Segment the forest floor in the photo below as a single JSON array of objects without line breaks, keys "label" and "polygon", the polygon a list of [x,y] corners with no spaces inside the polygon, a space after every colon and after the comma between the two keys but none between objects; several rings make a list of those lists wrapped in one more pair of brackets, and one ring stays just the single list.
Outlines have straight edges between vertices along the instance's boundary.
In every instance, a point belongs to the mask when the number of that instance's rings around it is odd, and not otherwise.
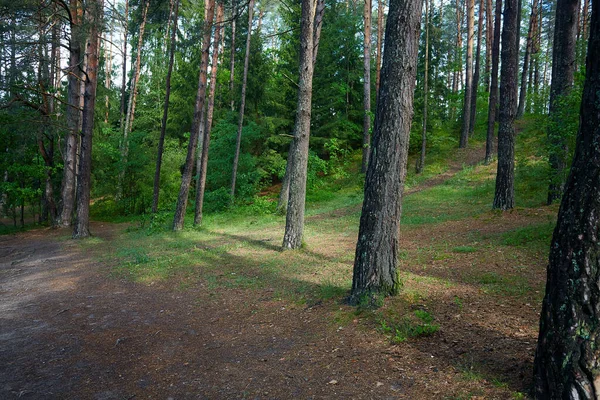
[{"label": "forest floor", "polygon": [[405,196],[400,247],[402,291],[377,310],[351,308],[342,302],[350,286],[361,199],[360,191],[342,191],[333,199],[312,204],[308,210],[304,249],[280,252],[284,220],[280,215],[209,216],[203,228],[175,233],[134,224],[92,223],[93,238],[76,242],[63,230],[39,229],[0,238],[0,398],[63,399],[230,399],[237,398],[260,399],[525,399],[530,386],[549,239],[557,208],[542,206],[541,202],[516,199],[526,205],[507,213],[491,212],[495,166],[474,165],[483,158],[481,147],[457,153],[444,171],[409,187]]}]

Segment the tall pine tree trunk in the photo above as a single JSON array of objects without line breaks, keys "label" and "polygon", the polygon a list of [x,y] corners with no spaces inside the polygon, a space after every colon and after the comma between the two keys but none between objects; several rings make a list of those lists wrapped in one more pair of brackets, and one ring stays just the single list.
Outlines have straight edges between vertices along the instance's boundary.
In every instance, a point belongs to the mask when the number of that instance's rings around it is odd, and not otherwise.
[{"label": "tall pine tree trunk", "polygon": [[138,90],[138,86],[141,69],[141,54],[143,46],[143,39],[150,0],[145,0],[142,21],[140,27],[136,60],[135,62],[133,79],[127,114],[125,118],[125,124],[123,132],[123,141],[121,145],[121,167],[119,174],[117,193],[117,198],[121,198],[122,194],[127,162],[129,145],[129,135],[131,132],[134,119]]},{"label": "tall pine tree trunk", "polygon": [[[325,9],[324,4],[324,0],[317,0],[314,22],[313,35],[313,46],[312,67],[315,68],[319,44],[323,18]],[[289,198],[289,182],[290,184],[289,171],[291,159],[288,155],[285,173],[282,183],[282,187],[280,193],[278,201],[277,210],[278,213],[282,214],[287,212],[287,206]],[[294,145],[293,140],[290,146],[290,152]]]},{"label": "tall pine tree trunk", "polygon": [[514,122],[516,113],[517,99],[518,51],[516,36],[518,19],[518,0],[505,0],[502,40],[499,119],[498,142],[498,162],[493,209],[508,210],[514,208],[514,156],[515,134]]},{"label": "tall pine tree trunk", "polygon": [[488,120],[486,140],[486,147],[485,164],[489,164],[493,156],[494,150],[495,124],[496,118],[496,112],[498,96],[498,73],[499,65],[500,43],[500,32],[502,13],[502,0],[496,0],[495,18],[494,25],[494,32],[492,48],[492,66],[490,84],[490,92],[488,108]]},{"label": "tall pine tree trunk", "polygon": [[80,112],[79,107],[80,101],[81,57],[83,34],[81,27],[82,8],[79,0],[72,0],[70,4],[70,12],[72,19],[70,27],[71,31],[69,46],[68,87],[67,91],[68,103],[66,109],[66,118],[68,130],[65,140],[63,176],[61,186],[61,213],[58,221],[58,225],[64,227],[69,227],[72,222],[73,213],[75,206],[76,161],[79,138],[79,126]]},{"label": "tall pine tree trunk", "polygon": [[529,23],[525,54],[523,64],[521,79],[521,84],[519,97],[518,108],[516,117],[521,118],[524,114],[525,108],[525,104],[527,92],[527,81],[533,44],[533,32],[535,28],[536,28],[534,24],[535,20],[537,4],[537,0],[533,0],[532,5],[532,9]]},{"label": "tall pine tree trunk", "polygon": [[576,17],[579,5],[579,0],[558,0],[556,7],[556,15],[555,19],[552,67],[552,76],[550,92],[550,100],[548,134],[550,149],[549,159],[550,163],[550,179],[547,203],[551,204],[562,196],[566,172],[568,153],[568,145],[561,124],[560,115],[561,99],[568,95],[574,84],[574,78],[576,55],[576,42],[577,28]]},{"label": "tall pine tree trunk", "polygon": [[123,59],[122,68],[122,81],[121,88],[120,111],[121,116],[120,119],[120,128],[124,130],[125,119],[127,110],[126,109],[126,96],[127,74],[127,51],[128,29],[129,0],[125,0],[125,6],[123,20],[123,44],[122,55]]},{"label": "tall pine tree trunk", "polygon": [[474,131],[475,122],[478,91],[480,75],[481,42],[482,37],[483,21],[484,8],[483,1],[485,0],[480,0],[479,6],[478,27],[478,32],[475,65],[473,77],[471,97],[470,117],[469,128],[469,135],[472,135]]},{"label": "tall pine tree trunk", "polygon": [[399,229],[404,184],[406,175],[409,138],[413,109],[413,100],[417,62],[422,0],[390,0],[380,91],[375,118],[371,159],[366,176],[363,202],[358,239],[355,256],[352,288],[349,301],[354,304],[376,293],[391,295],[396,293],[400,284],[397,274]]},{"label": "tall pine tree trunk", "polygon": [[182,176],[182,180],[175,212],[173,226],[173,231],[183,230],[189,191],[194,167],[195,155],[202,120],[201,116],[204,109],[206,94],[207,72],[212,25],[213,21],[215,4],[214,0],[207,0],[205,11],[204,31],[203,38],[201,60],[198,83],[198,87],[195,104],[194,115],[191,128],[186,159]]},{"label": "tall pine tree trunk", "polygon": [[493,13],[492,0],[486,0],[486,52],[485,75],[484,81],[485,83],[485,89],[486,93],[489,92],[490,88],[492,60],[493,30]]},{"label": "tall pine tree trunk", "polygon": [[473,68],[473,47],[474,25],[474,0],[466,0],[467,4],[467,45],[466,66],[465,93],[463,107],[463,118],[461,134],[459,146],[461,148],[465,148],[467,147],[470,128],[471,103],[473,75],[472,66]]},{"label": "tall pine tree trunk", "polygon": [[545,296],[543,301],[538,342],[534,365],[535,395],[537,399],[571,399],[592,400],[600,398],[600,352],[597,347],[600,337],[600,249],[597,238],[600,227],[600,179],[600,150],[598,146],[600,136],[600,2],[593,1],[587,57],[586,75],[580,112],[580,124],[573,163],[559,211],[557,223],[551,243]]},{"label": "tall pine tree trunk", "polygon": [[234,0],[232,0],[232,23],[231,44],[230,67],[230,74],[229,89],[231,98],[230,101],[230,106],[231,112],[235,110],[234,80],[235,64],[235,46],[236,34],[237,6],[237,2]]},{"label": "tall pine tree trunk", "polygon": [[383,11],[384,4],[384,0],[378,0],[377,25],[377,43],[376,66],[376,97],[378,95],[380,84],[381,60],[383,47],[384,19],[384,9]]},{"label": "tall pine tree trunk", "polygon": [[239,156],[241,147],[242,131],[244,118],[246,94],[250,51],[254,0],[250,0],[248,14],[248,28],[246,42],[246,46],[241,94],[241,101],[238,120],[238,125],[236,143],[236,147],[234,155],[232,174],[231,189],[230,193],[231,197],[231,203],[233,204],[235,198],[235,194]]},{"label": "tall pine tree trunk", "polygon": [[295,249],[301,247],[304,224],[304,219],[308,155],[309,151],[310,124],[311,120],[312,83],[314,68],[313,58],[314,42],[314,25],[317,1],[313,0],[302,0],[299,77],[298,101],[296,112],[296,118],[293,135],[293,139],[288,156],[287,170],[289,181],[289,194],[286,218],[286,224],[283,245],[283,249]]},{"label": "tall pine tree trunk", "polygon": [[166,78],[165,89],[165,97],[163,109],[163,114],[161,124],[161,128],[159,140],[153,187],[153,197],[152,212],[156,213],[158,210],[160,187],[160,176],[166,131],[168,115],[171,86],[171,79],[174,61],[174,57],[176,44],[178,20],[179,0],[175,0],[174,9],[173,22],[170,43],[169,61]]},{"label": "tall pine tree trunk", "polygon": [[92,140],[93,133],[97,83],[97,76],[99,64],[99,47],[103,15],[103,0],[90,0],[86,14],[90,18],[86,21],[90,26],[90,34],[87,46],[87,64],[84,76],[85,83],[84,102],[82,121],[81,144],[79,159],[79,175],[77,181],[77,201],[76,220],[74,225],[73,238],[82,238],[90,236],[89,223],[89,215],[91,180]]},{"label": "tall pine tree trunk", "polygon": [[362,160],[361,172],[366,172],[369,159],[371,134],[370,131],[371,109],[371,67],[370,63],[371,57],[371,21],[372,7],[371,0],[364,0],[364,11],[363,15],[364,23],[364,29],[363,58],[364,56],[363,71],[364,76],[363,83],[363,137]]},{"label": "tall pine tree trunk", "polygon": [[422,125],[421,148],[420,156],[417,160],[416,171],[417,174],[421,173],[425,164],[427,133],[428,99],[428,86],[429,64],[429,0],[425,0],[425,64],[424,73],[423,96],[423,118]]},{"label": "tall pine tree trunk", "polygon": [[203,214],[203,204],[206,182],[208,155],[214,108],[217,74],[219,51],[219,43],[221,35],[223,16],[223,4],[219,3],[217,7],[216,26],[214,39],[212,59],[211,76],[208,99],[208,105],[206,114],[205,125],[203,132],[204,137],[202,143],[201,156],[199,157],[198,178],[198,182],[196,188],[194,225],[201,225]]}]

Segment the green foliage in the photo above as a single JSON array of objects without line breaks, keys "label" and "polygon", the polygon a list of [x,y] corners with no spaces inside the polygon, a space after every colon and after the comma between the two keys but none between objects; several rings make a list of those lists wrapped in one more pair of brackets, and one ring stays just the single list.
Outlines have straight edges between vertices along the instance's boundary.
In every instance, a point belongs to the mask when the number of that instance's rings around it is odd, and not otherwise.
[{"label": "green foliage", "polygon": [[433,335],[435,333],[439,330],[439,325],[433,323],[435,318],[425,310],[418,309],[411,314],[406,315],[400,318],[392,318],[386,319],[381,316],[379,318],[379,331],[388,336],[393,343],[400,343],[404,342],[410,338],[414,338]]}]

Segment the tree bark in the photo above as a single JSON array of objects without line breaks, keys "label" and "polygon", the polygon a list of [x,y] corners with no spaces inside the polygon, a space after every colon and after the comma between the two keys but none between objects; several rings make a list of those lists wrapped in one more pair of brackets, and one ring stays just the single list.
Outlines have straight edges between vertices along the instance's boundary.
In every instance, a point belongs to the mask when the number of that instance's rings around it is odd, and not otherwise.
[{"label": "tree bark", "polygon": [[90,0],[88,5],[91,9],[88,10],[90,29],[90,38],[87,44],[87,63],[85,76],[85,86],[81,141],[81,149],[79,157],[79,175],[77,181],[77,203],[76,220],[74,225],[73,238],[82,238],[90,236],[89,223],[89,215],[91,179],[92,138],[94,126],[94,116],[96,97],[99,48],[103,15],[103,0]]},{"label": "tree bark", "polygon": [[384,0],[378,0],[377,28],[377,43],[376,66],[376,96],[378,95],[380,84],[381,60],[383,45],[384,21],[384,13],[383,9],[384,5]]},{"label": "tree bark", "polygon": [[489,92],[490,89],[492,57],[493,33],[493,17],[492,0],[486,0],[486,52],[485,75],[485,91]]},{"label": "tree bark", "polygon": [[567,142],[561,127],[559,112],[561,98],[568,95],[573,86],[576,56],[576,42],[577,28],[576,17],[579,5],[579,0],[558,0],[556,10],[552,64],[552,76],[550,92],[550,100],[548,134],[550,149],[549,159],[550,165],[550,179],[547,203],[551,204],[562,196],[565,179],[568,150]]},{"label": "tree bark", "polygon": [[370,131],[371,109],[371,67],[370,63],[371,57],[371,23],[372,5],[371,0],[364,0],[364,11],[363,15],[364,25],[363,66],[364,70],[363,89],[363,139],[361,172],[366,172],[369,160],[371,135]]},{"label": "tree bark", "polygon": [[230,68],[230,76],[229,89],[231,98],[230,105],[231,111],[235,111],[234,79],[235,63],[235,49],[236,29],[237,9],[236,11],[237,3],[235,0],[232,0],[232,28],[231,45]]},{"label": "tree bark", "polygon": [[[320,39],[320,36],[325,7],[324,6],[324,0],[317,0],[314,22],[313,35],[313,49],[312,66],[314,71],[316,63]],[[291,160],[289,156],[294,142],[290,143],[290,150],[288,153],[288,157],[286,165],[286,168],[278,201],[277,210],[278,213],[283,214],[287,212],[287,208],[289,197],[289,185],[290,181],[289,176],[289,171]]]},{"label": "tree bark", "polygon": [[527,39],[526,48],[521,78],[521,84],[517,114],[516,118],[521,118],[524,114],[525,108],[525,104],[527,92],[527,81],[533,44],[533,32],[535,28],[534,24],[537,11],[537,0],[532,0],[532,9],[529,23]]},{"label": "tree bark", "polygon": [[117,199],[121,198],[123,189],[123,185],[126,169],[128,154],[128,150],[129,146],[128,137],[131,132],[134,119],[137,98],[139,77],[141,70],[141,55],[143,44],[143,39],[150,0],[146,0],[144,6],[142,21],[140,27],[136,60],[134,66],[134,73],[131,91],[123,134],[123,141],[121,147],[121,168],[119,172]]},{"label": "tree bark", "polygon": [[492,66],[490,84],[490,92],[488,108],[488,121],[486,141],[486,147],[485,164],[489,164],[493,156],[494,150],[495,125],[496,115],[496,111],[498,96],[498,74],[499,64],[500,42],[500,30],[502,14],[502,0],[496,0],[496,5],[494,27],[494,36],[492,48]]},{"label": "tree bark", "polygon": [[240,110],[239,111],[236,146],[233,163],[231,189],[231,197],[230,201],[232,205],[235,198],[235,194],[239,156],[241,146],[242,132],[245,108],[245,101],[247,85],[247,79],[249,64],[251,37],[254,0],[250,0],[248,14],[248,28],[246,42],[246,47],[244,65],[242,85]]},{"label": "tree bark", "polygon": [[125,7],[123,19],[123,29],[124,31],[122,57],[123,55],[122,72],[121,99],[120,104],[120,112],[121,116],[120,121],[120,128],[124,129],[125,118],[126,114],[126,96],[127,74],[127,48],[128,26],[129,0],[125,0]]},{"label": "tree bark", "polygon": [[201,157],[199,158],[198,181],[196,188],[196,197],[195,208],[194,225],[201,225],[203,214],[203,202],[206,183],[208,156],[214,108],[219,51],[219,42],[221,37],[221,33],[223,17],[223,4],[219,3],[217,7],[216,25],[212,58],[211,78],[209,88],[208,105],[206,114],[205,125],[203,132],[204,137],[202,143]]},{"label": "tree bark", "polygon": [[289,176],[289,193],[285,232],[283,242],[283,249],[295,249],[301,246],[303,233],[306,189],[307,167],[309,148],[310,126],[311,119],[312,83],[314,68],[313,61],[314,39],[314,24],[317,2],[313,0],[302,0],[299,77],[298,101],[296,112],[296,118],[293,135],[293,139],[288,156],[287,172]]},{"label": "tree bark", "polygon": [[428,86],[429,64],[429,0],[425,0],[425,64],[424,73],[423,96],[423,118],[422,125],[421,148],[420,156],[417,160],[416,171],[417,174],[421,173],[424,168],[425,163],[427,134],[427,124],[428,102]]},{"label": "tree bark", "polygon": [[413,98],[416,73],[422,1],[418,0],[390,0],[380,91],[375,120],[371,158],[365,181],[364,199],[360,221],[360,225],[355,257],[352,288],[349,301],[354,304],[374,294],[391,295],[397,293],[399,286],[397,263],[400,218],[409,144],[409,136],[413,111]]},{"label": "tree bark", "polygon": [[186,159],[182,176],[182,180],[175,212],[173,226],[173,231],[183,230],[189,191],[194,167],[195,155],[202,120],[201,116],[203,112],[204,108],[206,94],[207,72],[211,34],[211,30],[214,16],[215,0],[207,0],[204,27],[201,61],[199,75],[199,80],[194,113],[190,134]]},{"label": "tree bark", "polygon": [[178,20],[179,0],[175,0],[174,8],[173,23],[170,42],[169,62],[167,71],[165,87],[165,97],[163,109],[163,114],[162,118],[160,135],[158,145],[157,157],[153,187],[153,197],[152,212],[154,213],[158,212],[159,197],[160,189],[160,176],[166,131],[167,122],[168,116],[171,87],[171,79],[174,61],[174,57],[176,44]]},{"label": "tree bark", "polygon": [[58,226],[67,227],[71,226],[75,202],[76,166],[77,152],[79,139],[80,99],[81,63],[82,62],[81,51],[83,35],[81,28],[82,7],[79,0],[72,0],[70,4],[70,12],[72,21],[70,25],[71,35],[69,45],[69,65],[67,71],[68,75],[67,79],[68,83],[67,95],[68,99],[68,103],[66,109],[66,120],[68,131],[65,140],[63,176],[61,186],[61,212],[57,224]]},{"label": "tree bark", "polygon": [[470,129],[470,123],[471,105],[473,74],[472,68],[473,66],[473,47],[474,25],[474,0],[466,0],[467,4],[467,47],[466,66],[465,93],[463,107],[463,117],[462,128],[459,146],[461,148],[467,148],[468,140]]},{"label": "tree bark", "polygon": [[469,133],[470,137],[473,134],[474,130],[476,115],[476,111],[480,73],[481,44],[483,24],[484,5],[483,0],[480,0],[479,5],[478,28],[477,46],[475,64],[472,86],[470,112]]},{"label": "tree bark", "polygon": [[518,0],[506,0],[505,3],[502,36],[500,91],[499,123],[498,138],[498,163],[496,179],[495,195],[492,208],[505,211],[514,208],[514,154],[515,134],[514,121],[516,113],[517,99],[518,53],[516,36],[518,17]]},{"label": "tree bark", "polygon": [[600,200],[598,193],[600,189],[600,149],[597,145],[600,141],[600,53],[600,3],[593,0],[586,68],[586,80],[584,85],[580,115],[580,126],[577,137],[574,159],[561,204],[550,250],[545,297],[543,301],[538,342],[534,365],[535,395],[537,399],[598,399],[600,395],[600,352],[597,346],[600,335],[600,327],[598,323],[600,316],[600,249],[597,238],[599,228]]}]

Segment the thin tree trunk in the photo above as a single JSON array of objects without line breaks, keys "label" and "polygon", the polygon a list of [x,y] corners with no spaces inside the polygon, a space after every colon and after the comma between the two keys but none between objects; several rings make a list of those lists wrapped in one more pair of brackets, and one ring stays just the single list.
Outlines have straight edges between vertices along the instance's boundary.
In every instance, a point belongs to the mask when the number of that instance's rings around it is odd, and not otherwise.
[{"label": "thin tree trunk", "polygon": [[194,167],[195,155],[200,129],[206,96],[207,72],[212,25],[214,16],[215,0],[207,0],[205,11],[204,29],[201,60],[199,75],[199,80],[194,112],[194,116],[190,133],[190,139],[185,163],[182,178],[173,224],[173,231],[183,230],[189,191]]},{"label": "thin tree trunk", "polygon": [[107,90],[107,94],[105,96],[105,116],[104,121],[107,125],[109,118],[109,112],[110,108],[109,97],[108,91],[109,93],[111,86],[112,62],[112,32],[111,30],[110,39],[110,43],[105,44],[108,47],[106,60],[106,64],[105,75],[106,75],[105,82],[105,86]]},{"label": "thin tree trunk", "polygon": [[125,120],[126,114],[126,96],[127,74],[127,49],[128,27],[129,0],[125,0],[125,6],[123,24],[124,35],[123,40],[123,47],[122,54],[123,58],[122,71],[121,99],[120,104],[120,112],[121,116],[120,121],[120,128],[124,129]]},{"label": "thin tree trunk", "polygon": [[236,146],[233,163],[231,187],[231,204],[233,204],[235,198],[235,194],[239,157],[241,146],[242,132],[245,108],[245,101],[247,85],[247,78],[249,65],[249,61],[251,38],[252,24],[254,0],[250,0],[248,12],[248,28],[246,42],[246,46],[241,94],[241,101],[238,120],[238,124]]},{"label": "thin tree trunk", "polygon": [[474,131],[475,122],[476,118],[476,112],[480,72],[481,46],[482,32],[483,26],[484,0],[480,0],[479,6],[478,27],[477,47],[474,72],[472,86],[471,101],[470,112],[469,133],[470,137]]},{"label": "thin tree trunk", "polygon": [[494,25],[494,37],[492,47],[492,66],[490,84],[490,92],[488,108],[488,122],[486,140],[486,147],[485,164],[489,164],[493,156],[494,150],[495,125],[498,94],[498,74],[499,64],[500,42],[500,30],[502,14],[502,0],[496,0],[495,18]]},{"label": "thin tree trunk", "polygon": [[493,13],[492,0],[486,0],[486,52],[485,75],[484,81],[485,87],[485,93],[489,92],[490,88],[490,77],[491,73],[492,57],[493,31]]},{"label": "thin tree trunk", "polygon": [[532,51],[533,43],[533,32],[535,28],[534,24],[535,20],[536,11],[537,5],[537,0],[532,0],[532,8],[528,30],[527,41],[522,73],[521,78],[521,84],[518,107],[517,114],[517,119],[521,118],[524,114],[525,108],[525,104],[527,92],[527,85],[528,69],[530,65],[530,59]]},{"label": "thin tree trunk", "polygon": [[99,45],[101,34],[100,29],[102,25],[103,4],[103,0],[91,0],[88,4],[92,9],[88,9],[89,23],[91,27],[90,38],[87,44],[87,64],[85,76],[85,87],[81,141],[81,148],[79,166],[79,176],[77,182],[77,203],[76,220],[74,225],[73,238],[81,238],[90,236],[89,223],[89,215],[91,180],[92,137],[94,126],[94,114],[96,98],[98,64],[99,54]]},{"label": "thin tree trunk", "polygon": [[592,1],[592,16],[588,46],[586,72],[580,114],[580,124],[573,163],[559,211],[557,223],[551,243],[545,295],[542,305],[539,334],[534,366],[535,399],[570,399],[593,400],[600,398],[600,354],[597,347],[600,330],[598,322],[600,315],[599,259],[600,249],[597,238],[600,221],[599,181],[600,169],[597,161],[600,157],[599,143],[600,139],[600,32],[600,3]]},{"label": "thin tree trunk", "polygon": [[391,295],[397,293],[400,283],[397,274],[399,229],[404,184],[407,170],[407,161],[410,129],[412,120],[414,88],[416,75],[422,0],[390,0],[380,91],[375,118],[371,159],[365,181],[364,197],[354,264],[352,289],[349,299],[350,303],[355,304],[376,294]]},{"label": "thin tree trunk", "polygon": [[425,63],[424,74],[423,97],[423,118],[422,125],[421,148],[420,156],[417,161],[416,170],[417,174],[421,173],[424,168],[426,152],[427,130],[428,102],[428,86],[429,64],[429,0],[425,0]]},{"label": "thin tree trunk", "polygon": [[459,146],[461,148],[467,148],[468,140],[470,129],[470,123],[471,105],[473,74],[472,68],[473,66],[473,47],[474,25],[474,0],[466,0],[467,4],[467,49],[466,66],[465,93],[463,107],[463,117],[462,128]]},{"label": "thin tree trunk", "polygon": [[303,233],[306,189],[307,167],[309,148],[310,127],[312,106],[312,83],[314,68],[313,62],[314,38],[314,25],[317,1],[313,0],[302,0],[299,77],[298,99],[293,137],[288,156],[287,172],[289,176],[289,193],[285,232],[283,242],[283,249],[295,249],[301,246]]},{"label": "thin tree trunk", "polygon": [[69,227],[72,222],[73,213],[75,206],[75,193],[77,153],[79,139],[80,99],[81,61],[82,39],[81,24],[82,10],[81,3],[77,0],[73,0],[70,4],[70,12],[72,17],[72,21],[70,26],[71,34],[69,45],[69,66],[67,70],[68,74],[68,88],[67,90],[68,104],[66,108],[66,119],[68,130],[65,140],[63,176],[61,186],[61,213],[58,221],[58,225],[64,227]]},{"label": "thin tree trunk", "polygon": [[363,114],[363,137],[362,160],[361,172],[366,172],[369,160],[371,135],[370,131],[371,111],[371,67],[370,63],[371,57],[371,21],[372,7],[371,0],[364,0],[364,40],[363,51],[364,62],[363,97],[363,105],[364,109]]},{"label": "thin tree trunk", "polygon": [[[313,38],[313,55],[312,62],[313,72],[315,67],[320,40],[320,36],[325,7],[324,6],[324,0],[317,0],[314,23]],[[289,156],[289,154],[292,150],[293,142],[290,145],[290,150],[288,153],[288,160],[287,158],[286,168],[278,201],[277,210],[278,214],[283,214],[287,212],[287,208],[289,197],[289,186],[290,182],[289,175],[290,164],[292,160]]]},{"label": "thin tree trunk", "polygon": [[221,35],[223,16],[223,4],[219,3],[217,7],[216,25],[213,49],[212,60],[211,77],[209,89],[208,104],[204,129],[203,133],[204,137],[202,142],[201,157],[199,157],[198,180],[196,188],[196,199],[195,208],[194,225],[201,225],[203,214],[203,203],[206,184],[207,165],[214,108],[217,76],[217,72],[219,56],[219,43]]},{"label": "thin tree trunk", "polygon": [[382,51],[383,47],[383,43],[384,23],[383,24],[384,17],[384,13],[383,9],[384,5],[384,0],[378,0],[377,28],[377,43],[376,66],[376,96],[378,95],[380,84],[381,62]]},{"label": "thin tree trunk", "polygon": [[119,174],[117,194],[117,198],[120,199],[123,191],[123,185],[126,169],[129,145],[129,141],[128,137],[131,132],[134,119],[137,98],[139,77],[141,70],[141,55],[143,44],[143,39],[150,0],[146,0],[144,6],[142,21],[140,27],[136,60],[134,66],[134,73],[131,91],[123,134],[123,141],[121,145],[121,167]]},{"label": "thin tree trunk", "polygon": [[516,113],[517,99],[518,53],[517,42],[516,38],[518,17],[518,0],[505,0],[502,39],[500,93],[498,144],[498,163],[493,208],[505,211],[514,208],[514,154],[515,134],[514,121]]},{"label": "thin tree trunk", "polygon": [[174,0],[175,3],[174,8],[173,23],[170,42],[170,48],[168,69],[167,71],[165,87],[165,97],[163,109],[163,114],[161,124],[161,130],[158,145],[157,158],[154,178],[153,191],[153,197],[152,212],[154,213],[158,212],[160,185],[160,176],[166,131],[169,107],[169,103],[171,88],[171,79],[174,61],[174,57],[176,44],[178,20],[179,0]]},{"label": "thin tree trunk", "polygon": [[552,78],[550,92],[550,100],[548,134],[550,149],[549,159],[550,163],[550,179],[547,203],[551,204],[562,196],[566,172],[568,152],[568,147],[564,133],[562,129],[560,117],[561,99],[568,95],[574,84],[574,79],[576,52],[576,17],[579,4],[579,0],[558,0],[555,19],[552,68]]},{"label": "thin tree trunk", "polygon": [[231,98],[230,105],[231,111],[235,111],[235,104],[234,83],[235,61],[235,44],[236,36],[237,4],[236,0],[232,0],[232,28],[231,45],[230,68],[230,74],[229,89]]}]

